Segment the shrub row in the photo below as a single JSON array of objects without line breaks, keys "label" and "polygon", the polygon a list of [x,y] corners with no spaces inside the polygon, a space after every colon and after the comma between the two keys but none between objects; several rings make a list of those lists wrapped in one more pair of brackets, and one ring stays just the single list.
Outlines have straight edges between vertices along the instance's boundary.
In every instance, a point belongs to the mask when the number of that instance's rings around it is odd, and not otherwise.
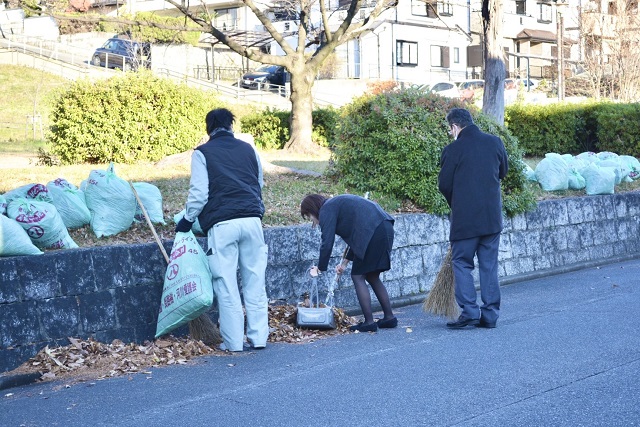
[{"label": "shrub row", "polygon": [[129,164],[139,161],[156,161],[166,156],[182,152],[194,147],[206,132],[204,118],[209,110],[220,105],[212,94],[156,77],[146,70],[133,73],[126,73],[110,79],[97,81],[79,80],[70,85],[54,102],[51,115],[51,126],[48,138],[51,144],[51,154],[63,164],[92,163],[106,163],[113,162]]},{"label": "shrub row", "polygon": [[610,151],[620,154],[640,156],[640,129],[637,125],[640,119],[640,104],[625,104],[593,101],[576,104],[557,104],[545,105],[515,104],[505,108],[505,124],[518,139],[521,147],[527,156],[543,156],[549,152],[575,155],[587,151]]}]

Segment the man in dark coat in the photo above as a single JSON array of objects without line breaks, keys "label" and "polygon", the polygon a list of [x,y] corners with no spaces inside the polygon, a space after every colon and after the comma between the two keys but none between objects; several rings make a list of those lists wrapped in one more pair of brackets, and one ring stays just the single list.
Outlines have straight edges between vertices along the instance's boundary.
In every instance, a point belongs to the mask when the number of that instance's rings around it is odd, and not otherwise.
[{"label": "man in dark coat", "polygon": [[[507,154],[503,143],[500,138],[483,132],[475,125],[470,113],[465,109],[456,108],[450,111],[446,118],[455,141],[445,147],[441,156],[438,186],[451,209],[450,222],[450,237],[456,301],[462,310],[460,316],[456,321],[447,323],[448,328],[458,329],[471,325],[489,328],[495,327],[499,315],[500,303],[500,292],[498,278],[498,251],[503,222],[501,191],[500,183],[508,171]],[[474,255],[478,259],[482,306],[478,307],[472,272],[474,268]]]}]

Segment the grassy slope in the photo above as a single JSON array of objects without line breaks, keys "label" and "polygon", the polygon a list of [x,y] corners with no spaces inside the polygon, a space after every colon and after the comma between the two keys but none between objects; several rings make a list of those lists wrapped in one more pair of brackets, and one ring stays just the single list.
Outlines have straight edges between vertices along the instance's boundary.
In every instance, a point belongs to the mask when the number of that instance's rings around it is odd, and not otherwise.
[{"label": "grassy slope", "polygon": [[[0,143],[13,142],[18,142],[22,144],[27,140],[33,140],[32,128],[27,126],[27,115],[40,114],[43,122],[43,130],[46,126],[50,110],[49,99],[52,92],[68,83],[66,79],[38,70],[29,67],[6,65],[0,65],[0,84],[3,94],[3,102],[0,111]],[[40,131],[37,127],[36,139],[41,140]],[[16,150],[20,151],[20,146],[15,146]]]}]

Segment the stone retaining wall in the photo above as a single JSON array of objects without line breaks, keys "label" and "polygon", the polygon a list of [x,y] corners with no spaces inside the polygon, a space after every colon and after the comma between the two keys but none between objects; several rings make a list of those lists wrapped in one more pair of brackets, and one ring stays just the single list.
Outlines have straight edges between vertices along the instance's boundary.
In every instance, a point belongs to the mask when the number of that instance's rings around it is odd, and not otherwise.
[{"label": "stone retaining wall", "polygon": [[[94,338],[105,343],[115,339],[139,342],[153,338],[166,264],[155,243],[53,251],[37,256],[0,258],[0,372],[14,369],[47,345],[68,345],[67,337]],[[559,199],[540,202],[535,211],[506,220],[500,248],[500,275],[502,284],[519,277],[542,274],[640,256],[640,191],[616,195]],[[421,301],[434,280],[448,246],[448,219],[426,214],[396,215],[394,250],[392,254],[392,269],[384,274],[383,280],[391,297],[397,304]],[[269,246],[269,261],[267,271],[267,292],[273,302],[296,303],[310,284],[306,270],[317,261],[320,236],[317,229],[303,225],[265,229],[265,238]],[[357,309],[358,305],[351,281],[346,273],[335,291],[336,305],[350,310]],[[344,246],[341,241],[335,245],[330,270],[339,262]],[[325,290],[333,275],[325,274],[319,281],[320,288]],[[166,242],[166,250],[170,251],[171,242]]]}]

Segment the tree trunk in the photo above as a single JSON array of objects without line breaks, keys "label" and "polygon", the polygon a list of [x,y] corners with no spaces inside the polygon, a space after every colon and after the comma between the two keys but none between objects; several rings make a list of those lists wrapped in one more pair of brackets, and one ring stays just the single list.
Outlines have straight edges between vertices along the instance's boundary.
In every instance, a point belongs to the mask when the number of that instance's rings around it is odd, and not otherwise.
[{"label": "tree trunk", "polygon": [[485,83],[483,99],[483,112],[492,117],[500,124],[504,125],[504,79],[506,74],[506,70],[503,58],[504,54],[502,42],[502,0],[483,0],[482,14],[483,22],[484,44],[484,73]]},{"label": "tree trunk", "polygon": [[307,72],[291,73],[291,94],[290,99],[292,104],[290,128],[290,138],[284,147],[288,151],[306,153],[311,153],[316,152],[318,147],[312,140],[312,121],[313,101],[311,89],[314,83],[315,69],[311,72],[304,70]]}]

